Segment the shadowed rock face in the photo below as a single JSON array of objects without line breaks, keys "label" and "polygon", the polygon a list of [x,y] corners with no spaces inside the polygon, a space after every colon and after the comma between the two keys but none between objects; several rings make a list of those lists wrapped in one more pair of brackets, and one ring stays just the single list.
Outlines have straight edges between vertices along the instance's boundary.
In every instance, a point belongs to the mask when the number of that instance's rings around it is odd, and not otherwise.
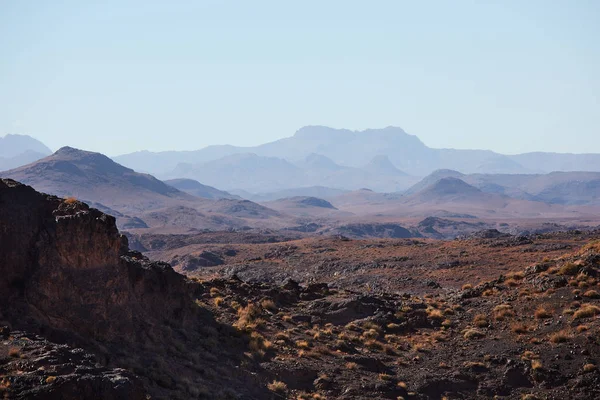
[{"label": "shadowed rock face", "polygon": [[0,259],[3,287],[12,299],[26,298],[28,311],[55,329],[73,331],[99,339],[110,340],[117,338],[126,338],[132,340],[143,321],[140,317],[147,313],[149,305],[166,317],[182,315],[186,304],[191,303],[191,298],[182,296],[175,301],[156,301],[146,293],[152,291],[157,295],[171,291],[186,293],[184,280],[166,264],[151,264],[142,268],[124,256],[128,250],[126,238],[118,233],[114,218],[79,202],[67,202],[55,197],[43,195],[13,181],[3,180],[0,188],[2,195],[0,243],[3,249]]},{"label": "shadowed rock face", "polygon": [[[32,188],[10,180],[0,180],[0,320],[0,326],[7,324],[29,335],[41,334],[51,341],[81,346],[96,354],[109,369],[97,371],[98,376],[111,375],[110,368],[125,367],[140,375],[146,390],[155,398],[184,398],[189,386],[205,388],[211,394],[211,388],[238,387],[250,398],[256,398],[256,386],[241,373],[234,377],[212,377],[212,381],[191,370],[190,365],[206,364],[203,355],[212,362],[239,363],[236,358],[243,350],[243,342],[232,334],[216,339],[226,329],[218,324],[209,313],[197,306],[194,301],[203,291],[201,286],[186,279],[165,263],[153,263],[138,253],[129,251],[126,238],[118,233],[114,218],[80,202],[64,200],[36,192]],[[134,384],[138,378],[132,376],[132,387],[138,389],[126,398],[145,398],[141,383]],[[29,398],[74,398],[65,392],[65,397],[18,397],[24,393],[9,392],[8,397]],[[102,399],[123,398],[117,390],[113,396],[108,392]],[[212,347],[206,351],[206,339],[212,340]],[[100,376],[95,385],[104,385]]]}]

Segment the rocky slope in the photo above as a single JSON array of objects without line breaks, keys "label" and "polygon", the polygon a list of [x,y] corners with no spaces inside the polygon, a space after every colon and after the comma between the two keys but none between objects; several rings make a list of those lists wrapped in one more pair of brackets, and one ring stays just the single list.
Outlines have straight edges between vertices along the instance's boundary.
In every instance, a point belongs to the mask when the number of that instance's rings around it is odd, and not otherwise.
[{"label": "rocky slope", "polygon": [[[240,357],[246,345],[243,337],[229,327],[218,324],[210,314],[195,304],[195,300],[203,291],[203,287],[187,280],[166,264],[150,262],[138,253],[128,251],[127,239],[118,233],[114,218],[80,203],[38,193],[31,188],[9,180],[1,180],[0,185],[0,264],[1,321],[24,336],[41,335],[53,343],[39,351],[28,341],[19,344],[18,336],[10,334],[8,342],[2,344],[9,349],[8,358],[2,358],[3,390],[7,398],[72,398],[68,389],[82,379],[80,396],[96,387],[106,386],[107,394],[100,398],[122,398],[116,367],[126,368],[138,376],[128,385],[132,398],[144,398],[146,393],[155,398],[191,398],[204,393],[205,398],[227,397],[229,392],[247,398],[260,398],[264,388],[248,373],[235,371],[242,361]],[[41,374],[35,367],[42,356],[56,346],[60,354],[49,361],[58,368],[63,358],[72,364],[71,371],[61,370],[46,377],[47,387],[36,388],[42,394],[30,393],[24,382],[24,374],[33,381]],[[80,363],[76,357],[60,356],[65,352],[77,354],[76,347],[82,347],[98,356],[98,364],[84,356],[85,363]],[[25,355],[16,367],[11,359],[16,354]],[[86,372],[83,379],[72,375]],[[59,347],[59,343],[68,344],[71,348]],[[90,364],[96,369],[85,372]]]},{"label": "rocky slope", "polygon": [[[400,240],[354,241],[345,238],[257,244],[223,250],[223,256],[238,258],[267,250],[260,259],[245,260],[236,271],[223,266],[224,277],[203,281],[178,274],[166,263],[153,262],[128,247],[127,240],[117,232],[114,218],[80,203],[39,193],[12,180],[0,180],[0,396],[9,399],[264,399],[440,399],[444,398],[595,399],[600,395],[600,318],[600,231],[517,237],[488,231],[470,238],[447,242],[407,239]],[[214,252],[203,257],[214,262],[221,254]],[[265,261],[271,262],[273,270],[262,269]],[[257,272],[270,275],[269,284]],[[288,279],[294,273],[300,283]],[[430,261],[418,257],[429,253]],[[235,272],[247,276],[243,282]],[[286,269],[283,260],[295,267]]]}]

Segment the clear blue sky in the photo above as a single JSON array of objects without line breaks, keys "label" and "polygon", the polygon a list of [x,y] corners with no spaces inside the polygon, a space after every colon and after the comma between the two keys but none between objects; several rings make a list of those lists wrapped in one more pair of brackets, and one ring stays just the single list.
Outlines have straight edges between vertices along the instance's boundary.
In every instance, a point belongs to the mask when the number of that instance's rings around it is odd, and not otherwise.
[{"label": "clear blue sky", "polygon": [[137,150],[197,149],[212,144],[254,145],[292,135],[300,126],[320,124],[339,128],[360,129],[396,125],[417,136],[431,147],[482,148],[508,153],[531,151],[600,152],[600,0],[515,1],[223,1],[4,1],[0,1],[0,133],[28,133],[55,149],[64,144],[114,155]]}]

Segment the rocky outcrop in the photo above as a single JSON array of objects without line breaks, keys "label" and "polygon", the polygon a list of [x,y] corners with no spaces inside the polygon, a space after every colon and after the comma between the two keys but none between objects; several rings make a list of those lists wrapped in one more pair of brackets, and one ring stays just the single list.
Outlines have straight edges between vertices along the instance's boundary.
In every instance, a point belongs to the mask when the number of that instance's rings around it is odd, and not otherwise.
[{"label": "rocky outcrop", "polygon": [[[162,263],[151,263],[132,253],[128,254],[127,239],[118,233],[114,218],[77,201],[67,201],[38,193],[28,187],[9,180],[3,180],[0,189],[2,205],[0,209],[0,241],[3,250],[0,254],[1,276],[0,283],[4,293],[8,294],[3,300],[12,300],[11,304],[23,303],[25,315],[30,315],[39,323],[55,329],[72,332],[99,340],[137,340],[136,336],[156,313],[180,325],[193,310],[193,299],[184,278]],[[168,297],[173,292],[181,295]]]},{"label": "rocky outcrop", "polygon": [[[42,335],[49,341],[85,348],[99,359],[98,368],[108,368],[90,383],[90,389],[103,387],[111,368],[124,367],[139,375],[146,391],[154,398],[189,398],[190,393],[206,393],[209,398],[216,398],[224,388],[231,392],[251,398],[260,393],[255,381],[244,374],[199,374],[198,369],[214,371],[218,364],[239,364],[245,342],[231,330],[218,324],[210,313],[193,302],[203,291],[203,287],[178,274],[167,263],[151,262],[137,252],[129,251],[126,238],[117,231],[114,218],[75,200],[66,200],[36,192],[32,188],[11,180],[2,179],[0,184],[0,322],[34,335]],[[39,398],[38,394],[20,391],[21,385],[10,384],[8,397]],[[63,389],[84,378],[61,379]],[[70,393],[58,391],[58,397],[43,397],[69,399]],[[86,367],[75,360],[72,364]],[[121,398],[137,398],[132,394]]]},{"label": "rocky outcrop", "polygon": [[139,378],[135,377],[131,372],[122,369],[101,367],[94,356],[82,349],[53,343],[39,336],[18,331],[12,332],[6,327],[1,327],[2,335],[0,345],[0,367],[3,375],[0,381],[0,396],[5,399],[18,398],[54,400],[74,400],[85,399],[114,400],[121,399],[146,400],[146,393]]},{"label": "rocky outcrop", "polygon": [[355,238],[371,238],[375,237],[380,238],[403,238],[420,237],[419,233],[413,233],[399,224],[391,223],[354,223],[352,224],[343,225],[333,230],[331,233],[336,233]]}]

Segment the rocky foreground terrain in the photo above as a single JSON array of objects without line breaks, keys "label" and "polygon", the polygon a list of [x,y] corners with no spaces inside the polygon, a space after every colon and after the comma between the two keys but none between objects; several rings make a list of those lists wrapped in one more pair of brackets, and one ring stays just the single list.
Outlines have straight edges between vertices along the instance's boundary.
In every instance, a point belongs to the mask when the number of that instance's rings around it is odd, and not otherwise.
[{"label": "rocky foreground terrain", "polygon": [[[0,394],[7,399],[327,399],[462,399],[483,398],[534,399],[595,399],[600,397],[600,232],[570,232],[527,237],[507,236],[490,231],[465,239],[443,242],[427,239],[379,240],[299,239],[274,236],[272,240],[223,244],[216,234],[189,244],[201,259],[224,262],[210,267],[205,260],[181,275],[164,262],[152,262],[140,253],[129,249],[128,240],[117,231],[114,218],[77,201],[45,195],[11,180],[0,180]],[[168,255],[168,239],[162,243],[137,237],[136,244],[148,248],[152,242]],[[186,257],[180,245],[172,259]],[[182,261],[175,267],[185,272]]]}]

